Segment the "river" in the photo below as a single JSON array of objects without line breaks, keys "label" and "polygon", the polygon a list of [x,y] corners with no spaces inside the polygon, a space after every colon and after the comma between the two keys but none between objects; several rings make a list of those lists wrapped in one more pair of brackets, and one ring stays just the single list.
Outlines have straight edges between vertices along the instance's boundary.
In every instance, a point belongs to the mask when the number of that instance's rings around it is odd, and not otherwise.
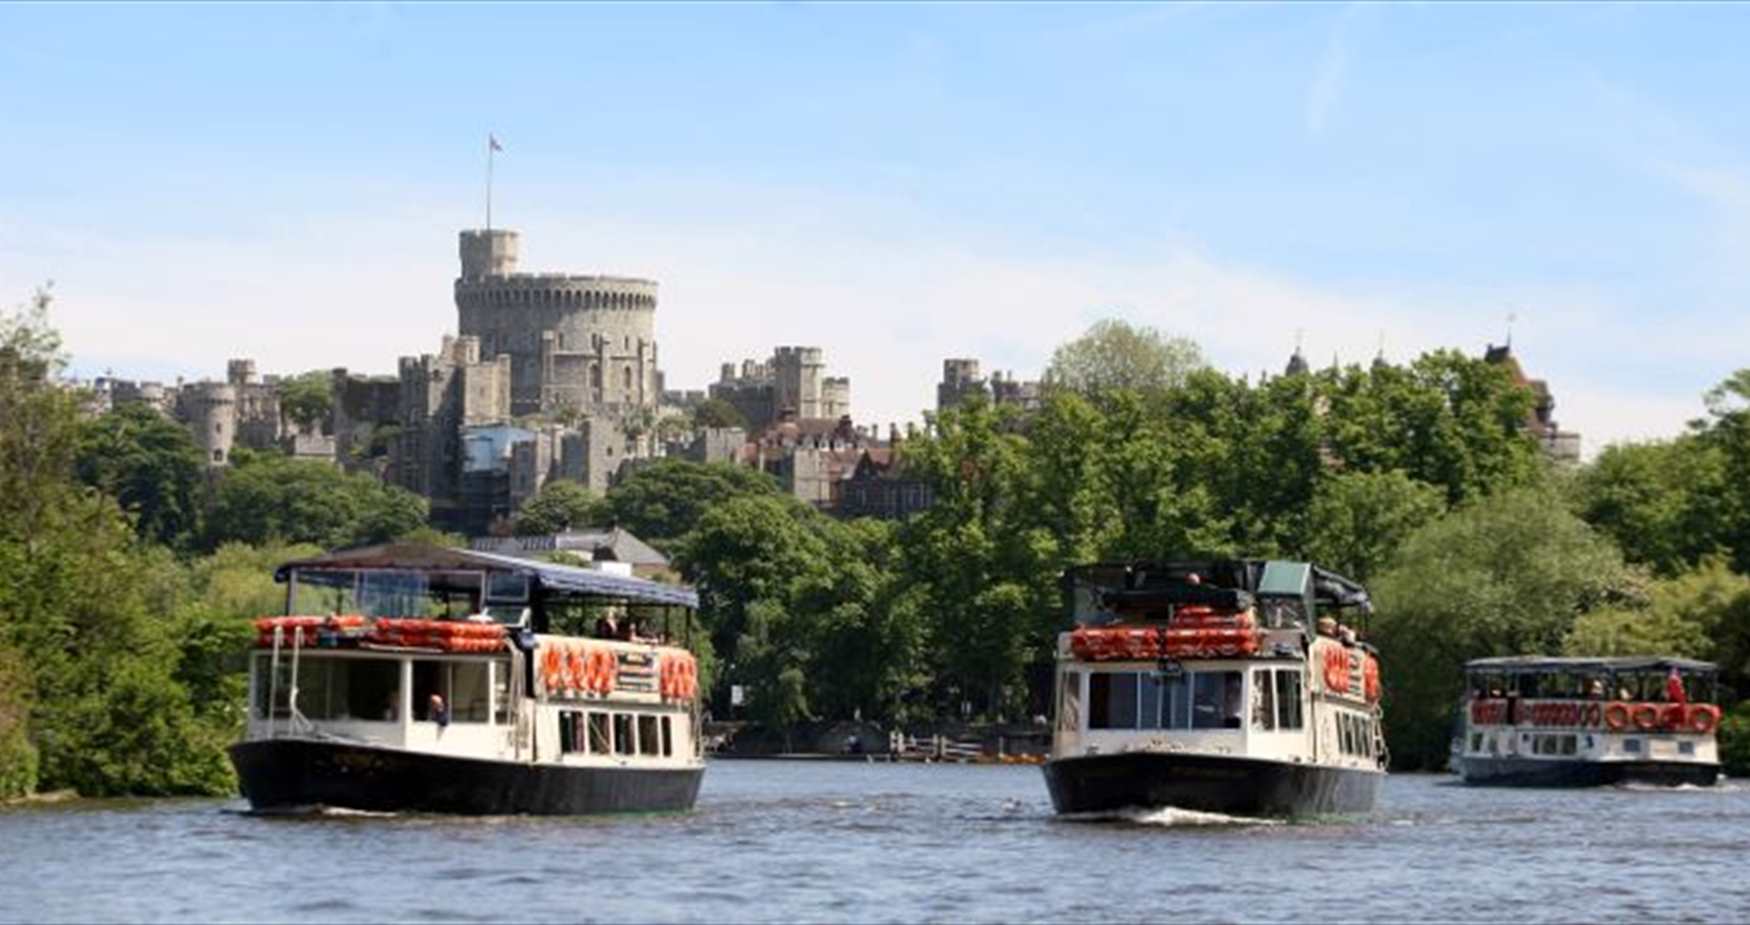
[{"label": "river", "polygon": [[1402,775],[1389,778],[1378,811],[1363,820],[1254,825],[1167,811],[1093,821],[1054,818],[1037,767],[718,760],[708,769],[697,810],[685,815],[576,819],[329,815],[288,818],[249,816],[240,800],[93,801],[0,810],[0,918],[9,921],[379,921],[566,920],[675,922],[1129,920],[1258,921],[1741,921],[1750,916],[1750,782],[1733,781],[1715,789],[1536,791],[1464,788],[1446,776]]}]

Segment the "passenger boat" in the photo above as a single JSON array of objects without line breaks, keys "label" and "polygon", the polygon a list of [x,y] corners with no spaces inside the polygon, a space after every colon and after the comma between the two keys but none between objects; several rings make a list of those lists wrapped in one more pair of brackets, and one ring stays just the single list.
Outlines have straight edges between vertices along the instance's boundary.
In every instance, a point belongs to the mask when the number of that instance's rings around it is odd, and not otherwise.
[{"label": "passenger boat", "polygon": [[1246,559],[1088,565],[1070,569],[1063,578],[1073,629],[1058,636],[1053,744],[1043,772],[1058,813],[1097,813],[1129,808],[1171,807],[1239,816],[1296,816],[1363,813],[1373,808],[1388,763],[1381,726],[1381,683],[1377,653],[1336,617],[1347,612],[1366,614],[1371,607],[1366,591],[1355,582],[1306,562]]},{"label": "passenger boat", "polygon": [[285,563],[274,576],[287,587],[287,616],[260,618],[249,668],[250,706],[244,739],[229,750],[245,796],[258,811],[335,807],[360,810],[480,814],[563,814],[687,810],[694,804],[703,773],[696,658],[685,649],[698,599],[691,589],[604,571],[489,553],[416,545],[383,545]]},{"label": "passenger boat", "polygon": [[1664,785],[1714,785],[1721,771],[1715,734],[1722,712],[1715,703],[1717,667],[1711,663],[1675,658],[1560,658],[1529,656],[1479,659],[1467,663],[1465,707],[1459,769],[1465,783],[1486,785],[1585,786],[1631,782]]}]

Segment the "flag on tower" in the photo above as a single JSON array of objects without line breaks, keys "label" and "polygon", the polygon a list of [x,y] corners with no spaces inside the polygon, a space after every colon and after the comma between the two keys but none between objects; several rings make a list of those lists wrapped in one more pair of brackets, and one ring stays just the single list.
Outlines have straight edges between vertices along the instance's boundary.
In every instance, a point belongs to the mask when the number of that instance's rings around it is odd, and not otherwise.
[{"label": "flag on tower", "polygon": [[489,133],[489,146],[491,151],[503,151],[502,147],[493,134]]}]

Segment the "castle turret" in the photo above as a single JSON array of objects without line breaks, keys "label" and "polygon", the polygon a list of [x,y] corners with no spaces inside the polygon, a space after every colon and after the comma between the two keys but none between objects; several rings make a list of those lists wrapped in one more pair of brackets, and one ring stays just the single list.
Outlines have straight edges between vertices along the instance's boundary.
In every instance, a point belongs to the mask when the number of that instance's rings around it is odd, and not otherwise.
[{"label": "castle turret", "polygon": [[183,404],[182,415],[197,443],[201,448],[209,466],[220,467],[227,465],[236,434],[237,410],[237,389],[229,383],[197,382],[184,387],[179,392]]},{"label": "castle turret", "polygon": [[515,272],[518,259],[518,232],[504,229],[486,229],[482,230],[463,230],[459,237],[459,248],[461,263],[461,277],[465,279],[476,279],[487,276],[505,276]]}]

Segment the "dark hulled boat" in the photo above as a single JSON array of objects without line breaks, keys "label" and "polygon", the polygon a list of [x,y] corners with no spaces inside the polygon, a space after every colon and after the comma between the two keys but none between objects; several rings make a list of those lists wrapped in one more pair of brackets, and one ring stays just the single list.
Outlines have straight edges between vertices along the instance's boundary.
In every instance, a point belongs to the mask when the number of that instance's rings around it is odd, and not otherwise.
[{"label": "dark hulled boat", "polygon": [[1474,660],[1466,665],[1467,690],[1462,730],[1456,750],[1458,769],[1468,785],[1575,787],[1628,783],[1711,786],[1719,779],[1720,767],[1716,735],[1722,711],[1714,702],[1717,665],[1677,657],[1567,658],[1525,656]]},{"label": "dark hulled boat", "polygon": [[1254,559],[1082,566],[1064,578],[1074,629],[1059,636],[1053,748],[1043,772],[1059,813],[1099,813],[1131,808],[1171,807],[1239,816],[1297,816],[1369,812],[1374,806],[1387,763],[1380,724],[1378,655],[1334,619],[1341,610],[1369,608],[1366,591],[1352,581],[1306,563]]},{"label": "dark hulled boat", "polygon": [[259,619],[246,737],[230,750],[245,797],[260,812],[333,807],[359,810],[486,814],[567,814],[690,809],[704,775],[694,657],[681,645],[698,600],[690,589],[599,571],[488,553],[396,544],[347,551],[281,566],[275,576],[288,585],[288,614],[328,611],[329,616],[284,616]]}]

